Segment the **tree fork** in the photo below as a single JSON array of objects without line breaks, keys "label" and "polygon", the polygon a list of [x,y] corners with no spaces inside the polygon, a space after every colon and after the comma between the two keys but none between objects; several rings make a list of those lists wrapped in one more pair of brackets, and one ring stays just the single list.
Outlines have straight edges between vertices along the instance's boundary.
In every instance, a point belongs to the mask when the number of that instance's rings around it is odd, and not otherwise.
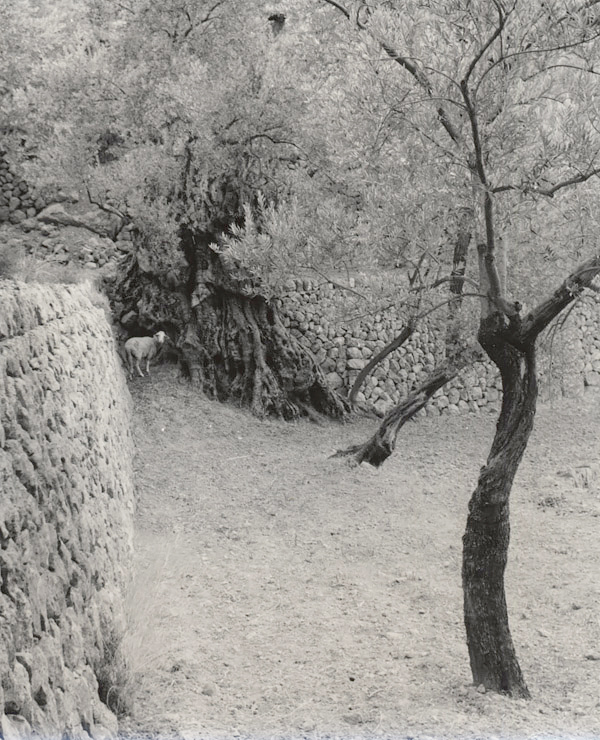
[{"label": "tree fork", "polygon": [[501,312],[498,308],[480,321],[479,342],[500,371],[503,387],[503,399],[494,439],[486,464],[481,471],[477,487],[469,503],[469,513],[463,541],[463,557],[462,576],[464,599],[464,615],[470,661],[474,682],[488,689],[526,698],[530,696],[518,662],[509,627],[504,588],[504,577],[510,536],[509,513],[509,499],[515,474],[524,454],[533,426],[537,401],[536,353],[534,344],[542,330],[587,287],[593,287],[592,282],[600,270],[600,255],[596,255],[581,265],[544,301],[522,319],[517,311]]}]

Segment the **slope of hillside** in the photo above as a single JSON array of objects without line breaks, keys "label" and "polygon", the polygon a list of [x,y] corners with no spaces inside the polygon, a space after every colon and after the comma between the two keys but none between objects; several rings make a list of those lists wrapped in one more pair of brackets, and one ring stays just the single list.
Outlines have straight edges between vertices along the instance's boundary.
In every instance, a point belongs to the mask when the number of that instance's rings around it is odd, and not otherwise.
[{"label": "slope of hillside", "polygon": [[137,446],[137,575],[131,594],[129,631],[126,643],[136,695],[135,716],[124,723],[125,732],[186,737],[252,736],[258,737],[522,735],[600,733],[600,600],[598,519],[600,508],[598,469],[600,397],[589,394],[580,405],[563,401],[541,407],[529,450],[514,486],[512,512],[513,531],[506,585],[512,632],[533,699],[527,702],[479,692],[471,684],[462,622],[461,543],[469,497],[491,441],[495,419],[489,415],[424,419],[407,427],[394,456],[379,472],[327,458],[334,449],[365,438],[375,422],[362,421],[345,425],[258,421],[247,413],[209,401],[175,378],[173,369],[162,366],[149,378],[132,381]]}]

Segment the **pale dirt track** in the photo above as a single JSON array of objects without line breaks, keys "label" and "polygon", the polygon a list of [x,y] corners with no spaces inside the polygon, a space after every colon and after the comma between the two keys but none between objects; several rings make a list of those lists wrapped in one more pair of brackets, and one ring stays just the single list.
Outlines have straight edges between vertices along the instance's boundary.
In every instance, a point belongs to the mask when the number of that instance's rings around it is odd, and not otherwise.
[{"label": "pale dirt track", "polygon": [[491,441],[495,420],[491,415],[430,418],[407,425],[395,454],[379,472],[327,458],[334,449],[364,439],[374,427],[373,420],[344,425],[258,421],[246,412],[208,401],[175,376],[173,368],[160,367],[150,377],[131,382],[137,449],[137,575],[130,597],[130,625],[126,640],[136,691],[135,717],[124,722],[124,731],[186,737],[463,736],[600,735],[600,480],[595,476],[600,454],[600,397],[588,394],[584,403],[563,402],[540,407],[536,427],[512,496],[512,537],[506,590],[513,635],[533,700],[528,702],[479,692],[472,687],[463,630],[460,579],[461,542],[468,501]]}]

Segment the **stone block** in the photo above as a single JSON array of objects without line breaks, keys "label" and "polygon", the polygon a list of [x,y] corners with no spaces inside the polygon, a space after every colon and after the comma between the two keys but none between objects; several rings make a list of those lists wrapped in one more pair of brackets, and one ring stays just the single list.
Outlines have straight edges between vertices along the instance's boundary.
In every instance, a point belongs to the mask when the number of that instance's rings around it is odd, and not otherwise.
[{"label": "stone block", "polygon": [[496,402],[499,398],[500,395],[498,391],[495,387],[492,387],[487,389],[486,393],[488,401],[489,402]]},{"label": "stone block", "polygon": [[383,398],[380,398],[374,403],[373,408],[376,414],[381,417],[385,416],[393,407],[393,403],[391,399],[387,400]]},{"label": "stone block", "polygon": [[355,370],[360,370],[366,365],[366,361],[361,358],[348,359],[347,364],[348,368]]},{"label": "stone block", "polygon": [[460,392],[455,388],[451,388],[447,394],[448,400],[450,405],[457,405],[460,399]]},{"label": "stone block", "polygon": [[344,384],[342,377],[336,372],[330,372],[325,375],[325,379],[330,387],[334,389],[337,389],[343,386]]},{"label": "stone block", "polygon": [[483,391],[481,387],[478,385],[473,385],[475,386],[471,387],[469,392],[472,400],[476,400],[481,399],[483,395]]},{"label": "stone block", "polygon": [[585,385],[591,387],[600,387],[600,373],[590,370],[585,375]]},{"label": "stone block", "polygon": [[21,715],[29,722],[31,722],[33,706],[29,676],[25,668],[19,662],[15,661],[9,674],[4,680],[4,710],[8,713]]},{"label": "stone block", "polygon": [[0,722],[1,734],[4,740],[29,740],[32,736],[32,729],[30,723],[22,715],[16,714],[5,715],[3,712],[0,716]]}]

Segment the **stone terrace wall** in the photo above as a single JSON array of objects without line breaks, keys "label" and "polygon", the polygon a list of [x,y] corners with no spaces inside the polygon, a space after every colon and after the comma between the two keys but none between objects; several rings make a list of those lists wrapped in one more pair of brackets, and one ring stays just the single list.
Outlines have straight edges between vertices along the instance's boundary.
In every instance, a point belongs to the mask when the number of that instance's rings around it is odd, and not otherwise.
[{"label": "stone terrace wall", "polygon": [[18,170],[7,160],[7,152],[0,148],[0,223],[8,221],[14,224],[21,223],[26,219],[35,216],[37,212],[44,208],[45,202],[29,185],[26,180],[20,177]]},{"label": "stone terrace wall", "polygon": [[572,337],[571,344],[578,358],[582,357],[583,379],[585,386],[600,388],[600,294],[596,293],[587,297],[575,311],[574,321],[575,329]]},{"label": "stone terrace wall", "polygon": [[[402,318],[392,309],[371,315],[364,315],[365,309],[355,295],[327,281],[310,279],[289,280],[281,302],[285,324],[299,340],[313,352],[332,386],[344,393],[349,391],[359,372],[369,360],[400,333],[404,324]],[[543,397],[557,392],[570,395],[581,393],[586,385],[600,385],[600,296],[594,294],[578,304],[561,332],[540,342],[541,389]],[[357,399],[381,415],[423,381],[444,356],[444,309],[421,322],[417,330],[405,345],[388,356],[364,383]],[[426,408],[426,414],[477,412],[484,408],[497,411],[501,397],[501,380],[492,362],[482,362],[464,370],[459,377],[437,392]],[[379,278],[364,276],[350,279],[350,286],[360,293],[366,285],[370,290],[387,290],[395,283],[396,295],[403,296],[406,290],[406,280],[400,275]]]},{"label": "stone terrace wall", "polygon": [[0,280],[0,718],[3,738],[26,737],[32,729],[43,736],[108,738],[117,731],[116,718],[100,700],[97,677],[113,639],[122,627],[122,589],[131,554],[133,493],[132,472],[132,441],[129,428],[129,397],[104,309],[93,305],[94,291],[86,286],[41,286]]},{"label": "stone terrace wall", "polygon": [[26,181],[22,166],[14,163],[15,157],[10,157],[0,141],[0,239],[8,247],[24,247],[26,252],[39,259],[62,264],[72,264],[89,269],[99,268],[110,262],[116,263],[120,256],[131,249],[133,224],[126,224],[108,209],[116,204],[108,197],[106,201],[107,210],[103,210],[94,204],[81,200],[78,192],[67,192],[57,185],[37,188]]}]

